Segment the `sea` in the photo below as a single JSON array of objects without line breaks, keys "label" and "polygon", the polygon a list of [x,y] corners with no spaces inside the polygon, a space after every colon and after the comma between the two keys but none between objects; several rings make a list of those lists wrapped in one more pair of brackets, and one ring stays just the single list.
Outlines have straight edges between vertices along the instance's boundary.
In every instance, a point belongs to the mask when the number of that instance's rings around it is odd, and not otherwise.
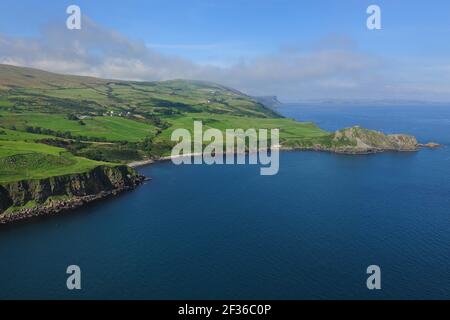
[{"label": "sea", "polygon": [[[442,144],[442,148],[400,153],[392,152],[368,155],[342,155],[318,152],[281,152],[280,169],[276,176],[260,176],[260,167],[253,165],[175,165],[170,162],[162,162],[138,169],[152,180],[134,191],[59,216],[38,218],[0,227],[0,299],[338,299],[450,299],[450,147],[450,105],[354,106],[320,106],[289,104],[276,109],[286,116],[303,121],[311,121],[329,131],[356,125],[389,133],[406,133],[415,135],[420,142],[434,141]],[[369,290],[367,286],[367,267],[379,266],[380,290]],[[68,290],[68,266],[79,266],[81,290]]]}]

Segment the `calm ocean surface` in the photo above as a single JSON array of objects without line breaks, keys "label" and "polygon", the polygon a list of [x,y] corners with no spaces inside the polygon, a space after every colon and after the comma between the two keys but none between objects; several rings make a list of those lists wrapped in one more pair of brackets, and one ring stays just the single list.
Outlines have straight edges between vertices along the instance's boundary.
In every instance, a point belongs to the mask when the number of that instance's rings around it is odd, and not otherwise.
[{"label": "calm ocean surface", "polygon": [[[261,177],[257,166],[175,166],[169,162],[140,169],[154,180],[135,191],[72,213],[50,218],[39,218],[23,223],[0,227],[0,298],[30,298],[249,299],[424,298],[450,298],[450,147],[434,150],[423,150],[417,153],[392,153],[358,156],[349,156],[310,152],[287,152],[280,155],[280,171],[277,176]],[[284,115],[301,120],[313,121],[323,128],[331,130],[356,124],[390,133],[412,133],[422,142],[434,141],[450,145],[450,107],[306,107],[289,105],[282,108]],[[66,267],[73,264],[80,265],[82,272],[82,291],[71,292],[66,289]],[[366,267],[373,264],[380,265],[382,272],[382,290],[375,292],[366,289]]]}]

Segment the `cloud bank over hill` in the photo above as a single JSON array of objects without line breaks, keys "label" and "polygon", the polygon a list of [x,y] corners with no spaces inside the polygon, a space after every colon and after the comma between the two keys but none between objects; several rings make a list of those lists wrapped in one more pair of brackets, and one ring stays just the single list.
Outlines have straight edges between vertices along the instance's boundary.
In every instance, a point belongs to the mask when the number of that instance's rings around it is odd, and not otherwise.
[{"label": "cloud bank over hill", "polygon": [[351,40],[334,36],[322,40],[305,50],[293,47],[283,48],[271,55],[243,58],[227,66],[197,63],[183,57],[159,53],[157,49],[148,47],[145,42],[127,38],[118,32],[101,27],[89,18],[84,17],[82,30],[68,30],[62,24],[46,26],[36,38],[19,38],[0,34],[0,63],[31,67],[62,73],[131,80],[164,80],[182,78],[212,81],[227,85],[253,95],[279,95],[283,100],[332,99],[382,99],[450,101],[450,61],[431,62],[415,61],[399,61],[362,52]]}]

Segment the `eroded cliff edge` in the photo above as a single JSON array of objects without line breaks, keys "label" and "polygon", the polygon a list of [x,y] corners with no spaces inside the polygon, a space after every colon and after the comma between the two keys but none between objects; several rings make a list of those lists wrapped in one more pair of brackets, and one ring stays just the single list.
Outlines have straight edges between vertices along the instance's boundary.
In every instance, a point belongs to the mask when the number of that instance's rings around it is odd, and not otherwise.
[{"label": "eroded cliff edge", "polygon": [[53,177],[37,180],[24,180],[0,185],[0,223],[2,224],[35,216],[57,214],[63,211],[77,208],[87,203],[102,199],[125,191],[134,189],[146,179],[137,173],[134,169],[124,166],[99,166],[88,172]]}]

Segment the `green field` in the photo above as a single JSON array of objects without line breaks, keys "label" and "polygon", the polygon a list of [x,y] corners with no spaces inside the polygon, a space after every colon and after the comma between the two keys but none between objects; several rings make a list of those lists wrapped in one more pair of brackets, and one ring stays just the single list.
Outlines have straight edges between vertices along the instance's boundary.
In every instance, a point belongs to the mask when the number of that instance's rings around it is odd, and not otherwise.
[{"label": "green field", "polygon": [[26,179],[40,179],[60,175],[84,172],[103,164],[103,163],[83,158],[77,157],[73,155],[65,149],[53,147],[46,145],[32,142],[14,141],[0,141],[0,183],[4,183]]},{"label": "green field", "polygon": [[6,113],[0,113],[0,125],[7,129],[13,126],[20,131],[26,131],[26,127],[37,127],[50,130],[64,132],[69,132],[75,137],[80,136],[98,138],[102,138],[108,141],[123,141],[136,142],[141,140],[151,134],[155,134],[156,127],[149,124],[118,117],[100,116],[90,118],[79,121],[68,120],[66,115],[38,113]]},{"label": "green field", "polygon": [[30,142],[39,140],[47,138],[51,138],[51,136],[47,135],[39,134],[35,134],[22,131],[12,130],[0,127],[0,141],[4,140],[9,141],[25,141]]},{"label": "green field", "polygon": [[316,126],[315,124],[306,122],[300,122],[285,118],[277,118],[273,119],[269,118],[260,118],[242,117],[227,115],[219,115],[203,113],[188,113],[181,116],[173,117],[165,119],[172,125],[167,130],[163,131],[162,136],[166,137],[170,137],[171,132],[175,129],[180,128],[184,128],[192,131],[194,121],[202,121],[204,129],[215,128],[224,131],[227,129],[243,129],[245,130],[250,128],[259,129],[280,129],[280,139],[284,141],[291,139],[322,136],[328,134],[328,132],[324,131]]},{"label": "green field", "polygon": [[[329,138],[330,133],[321,129],[312,123],[306,122],[299,122],[294,120],[283,118],[260,118],[242,117],[226,115],[213,115],[205,113],[194,114],[185,114],[182,116],[168,118],[167,121],[172,125],[160,134],[160,139],[165,140],[169,140],[173,131],[180,128],[189,130],[192,134],[194,121],[202,121],[204,131],[210,128],[219,129],[225,135],[226,129],[241,129],[245,130],[250,129],[279,129],[279,136],[280,144],[287,146],[291,146],[304,143],[305,141]],[[168,155],[169,152],[164,155]]]},{"label": "green field", "polygon": [[204,128],[216,128],[222,131],[229,129],[280,129],[280,142],[287,146],[302,146],[329,139],[330,134],[311,123],[304,123],[284,118],[245,94],[217,84],[197,81],[178,80],[158,82],[136,82],[98,79],[86,77],[59,75],[32,69],[0,65],[0,183],[25,179],[36,179],[65,174],[83,172],[107,162],[113,165],[142,159],[157,158],[168,154],[175,143],[169,140],[174,129],[181,128],[192,130],[194,121],[202,121]]}]

